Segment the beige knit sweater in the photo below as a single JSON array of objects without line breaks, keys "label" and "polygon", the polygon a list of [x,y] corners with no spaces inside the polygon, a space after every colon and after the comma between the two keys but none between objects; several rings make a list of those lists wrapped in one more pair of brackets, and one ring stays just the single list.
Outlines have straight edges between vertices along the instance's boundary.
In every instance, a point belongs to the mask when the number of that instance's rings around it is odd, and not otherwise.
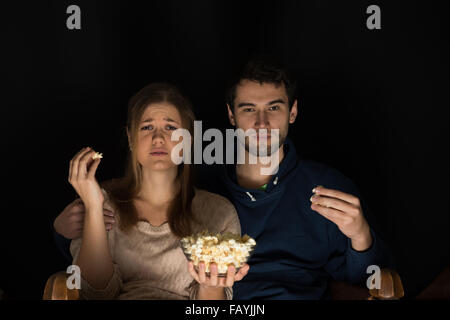
[{"label": "beige knit sweater", "polygon": [[[118,228],[119,220],[119,214],[115,214],[116,222],[112,230],[108,231],[108,241],[114,267],[114,273],[105,289],[98,290],[90,286],[88,282],[81,276],[81,295],[85,299],[195,299],[198,291],[198,284],[189,273],[187,260],[179,244],[179,238],[172,234],[167,222],[159,226],[154,226],[145,221],[140,221],[129,234],[125,234]],[[202,190],[197,189],[192,204],[193,212],[199,223],[194,226],[194,233],[207,229],[211,232],[231,232],[241,234],[240,224],[234,207],[225,197]],[[70,249],[75,262],[82,244],[82,238],[71,241]],[[105,208],[116,211],[109,199],[107,193],[103,190],[105,197]],[[227,299],[232,299],[232,288],[226,288]]]}]

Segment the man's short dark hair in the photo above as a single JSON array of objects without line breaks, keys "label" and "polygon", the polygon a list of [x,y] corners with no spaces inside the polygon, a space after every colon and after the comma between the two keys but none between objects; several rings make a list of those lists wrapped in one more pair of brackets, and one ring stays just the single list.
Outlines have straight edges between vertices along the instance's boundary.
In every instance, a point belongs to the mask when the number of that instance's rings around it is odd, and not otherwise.
[{"label": "man's short dark hair", "polygon": [[243,80],[248,80],[260,83],[261,84],[268,83],[277,86],[284,84],[287,93],[289,110],[291,109],[296,98],[296,83],[285,68],[277,61],[272,57],[265,55],[260,55],[250,60],[244,67],[235,79],[226,96],[226,102],[234,113],[234,101],[236,97],[236,89],[238,84]]}]

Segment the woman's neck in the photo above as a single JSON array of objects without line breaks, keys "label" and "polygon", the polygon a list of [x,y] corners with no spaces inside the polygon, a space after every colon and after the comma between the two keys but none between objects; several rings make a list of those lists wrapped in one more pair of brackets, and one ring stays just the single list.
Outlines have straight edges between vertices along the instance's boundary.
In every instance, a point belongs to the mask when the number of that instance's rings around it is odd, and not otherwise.
[{"label": "woman's neck", "polygon": [[149,205],[157,207],[163,206],[170,203],[174,196],[178,192],[179,186],[177,179],[177,166],[168,170],[160,171],[150,171],[143,168],[142,175],[142,179],[141,190],[137,198],[137,199],[145,202]]}]

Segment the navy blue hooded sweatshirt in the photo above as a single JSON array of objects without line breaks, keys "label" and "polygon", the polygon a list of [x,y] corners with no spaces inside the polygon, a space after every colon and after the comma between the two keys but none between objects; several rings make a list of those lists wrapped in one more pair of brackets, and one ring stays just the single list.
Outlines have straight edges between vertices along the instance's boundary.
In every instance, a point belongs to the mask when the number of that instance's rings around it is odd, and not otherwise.
[{"label": "navy blue hooded sweatshirt", "polygon": [[[199,177],[207,178],[212,183],[203,185],[210,191],[221,194],[229,199],[235,205],[241,224],[242,234],[248,234],[256,240],[256,248],[248,262],[250,270],[246,277],[234,285],[234,299],[329,299],[328,284],[330,277],[336,280],[365,285],[370,274],[366,273],[368,265],[377,265],[381,268],[393,266],[392,256],[380,238],[374,231],[372,218],[368,214],[368,209],[358,192],[353,182],[338,171],[323,164],[298,158],[293,142],[287,139],[284,145],[285,156],[280,164],[277,174],[272,177],[265,190],[243,188],[236,183],[236,165],[222,165],[217,181],[212,171]],[[335,224],[311,209],[310,198],[313,194],[312,189],[319,185],[357,196],[360,200],[363,212],[369,224],[373,241],[371,247],[362,252],[355,251],[351,246],[351,240],[344,235]]]},{"label": "navy blue hooded sweatshirt", "polygon": [[[250,270],[244,279],[234,284],[234,299],[328,299],[328,281],[330,277],[340,281],[364,285],[369,276],[366,272],[368,266],[377,264],[380,268],[393,266],[392,258],[387,248],[373,229],[373,221],[368,214],[368,209],[352,181],[336,170],[319,163],[298,158],[293,142],[287,139],[284,145],[285,156],[276,175],[272,176],[265,191],[243,188],[236,183],[236,169],[234,165],[215,165],[202,167],[197,178],[200,187],[227,197],[235,205],[241,224],[242,234],[248,234],[256,240],[256,249],[249,260]],[[351,249],[351,241],[339,230],[335,224],[311,209],[312,189],[319,185],[352,194],[360,198],[364,214],[370,226],[373,240],[371,247],[362,253]],[[69,246],[70,241],[54,232],[56,243],[66,257],[70,258]]]}]

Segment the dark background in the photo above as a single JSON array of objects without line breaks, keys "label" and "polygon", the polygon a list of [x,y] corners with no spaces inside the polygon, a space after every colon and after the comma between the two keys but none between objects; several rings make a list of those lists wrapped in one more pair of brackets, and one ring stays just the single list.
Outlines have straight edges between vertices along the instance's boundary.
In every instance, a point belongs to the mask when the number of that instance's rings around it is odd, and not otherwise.
[{"label": "dark background", "polygon": [[[105,154],[97,175],[100,181],[121,175],[126,151],[124,131],[127,101],[136,91],[152,81],[166,80],[179,85],[193,101],[198,119],[204,120],[203,127],[228,127],[224,97],[228,77],[233,69],[255,52],[271,52],[292,69],[300,84],[299,118],[289,132],[302,156],[332,165],[354,180],[379,222],[381,234],[392,248],[408,297],[413,297],[422,291],[450,261],[448,193],[448,154],[449,60],[448,8],[441,3],[401,1],[214,1],[210,0],[180,1],[59,1],[1,3],[1,46],[1,170],[2,196],[0,254],[0,286],[10,298],[40,299],[48,275],[66,268],[66,263],[54,245],[50,228],[54,219],[76,195],[67,181],[69,161],[80,148],[90,146]],[[66,8],[73,3],[81,7],[81,30],[68,30]],[[366,8],[373,3],[381,7],[381,30],[368,30]]]}]

